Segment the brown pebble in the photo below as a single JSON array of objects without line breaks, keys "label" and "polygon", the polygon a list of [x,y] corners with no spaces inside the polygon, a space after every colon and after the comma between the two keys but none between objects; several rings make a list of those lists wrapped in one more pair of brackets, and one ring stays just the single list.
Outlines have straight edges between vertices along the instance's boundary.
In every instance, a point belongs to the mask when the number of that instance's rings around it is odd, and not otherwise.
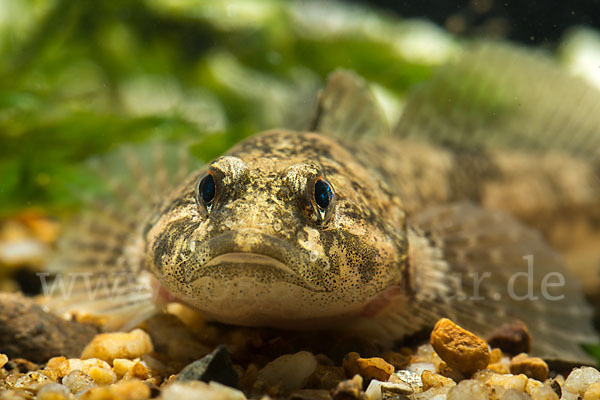
[{"label": "brown pebble", "polygon": [[397,370],[404,369],[408,366],[410,362],[411,356],[410,354],[404,354],[399,352],[387,351],[382,353],[382,358],[387,362],[393,366]]},{"label": "brown pebble", "polygon": [[347,377],[349,378],[359,374],[359,371],[357,361],[360,357],[359,353],[354,352],[350,352],[345,355],[343,359],[342,366],[345,371]]},{"label": "brown pebble", "polygon": [[531,348],[531,340],[528,328],[522,321],[517,320],[511,323],[504,324],[499,327],[490,334],[487,341],[490,346],[500,348],[505,353],[507,353],[513,356],[523,353],[529,353]]},{"label": "brown pebble", "polygon": [[426,391],[432,388],[450,386],[456,385],[455,381],[449,378],[432,372],[428,370],[424,370],[421,375],[421,379],[423,386],[423,391]]},{"label": "brown pebble", "polygon": [[123,332],[115,332],[98,334],[93,339],[85,348],[82,352],[81,359],[97,358],[111,363],[116,358],[126,358],[133,359],[149,353],[153,351],[153,346],[149,335],[145,332],[139,329],[135,329],[129,333]]},{"label": "brown pebble", "polygon": [[4,368],[9,371],[16,371],[22,373],[38,370],[39,366],[32,362],[22,358],[12,358],[5,364]]},{"label": "brown pebble", "polygon": [[366,396],[362,389],[363,385],[363,380],[360,375],[356,375],[351,379],[345,380],[339,383],[332,393],[333,400],[352,400],[357,399],[361,400],[366,398]]},{"label": "brown pebble", "polygon": [[487,370],[488,369],[499,374],[509,374],[510,370],[508,365],[500,362],[496,362],[498,363],[491,363],[487,366]]},{"label": "brown pebble", "polygon": [[389,377],[394,371],[394,367],[383,359],[378,357],[374,357],[370,358],[358,358],[357,363],[359,370],[359,374],[367,380],[375,379],[381,381],[387,381]]},{"label": "brown pebble", "polygon": [[448,366],[447,362],[441,361],[437,368],[437,372],[442,376],[449,378],[456,382],[459,382],[465,379],[464,375]]},{"label": "brown pebble", "polygon": [[324,365],[317,365],[317,366],[313,374],[310,378],[308,384],[309,387],[321,389],[332,389],[336,387],[339,382],[345,380],[345,372],[343,368],[334,366]]},{"label": "brown pebble", "polygon": [[485,368],[489,363],[490,355],[487,343],[472,333],[462,328],[451,321],[444,318],[437,322],[431,335],[431,344],[440,357],[453,369],[468,377],[477,371]]},{"label": "brown pebble", "polygon": [[490,353],[490,364],[500,362],[503,356],[502,351],[498,348],[493,348]]},{"label": "brown pebble", "polygon": [[530,378],[543,382],[547,379],[549,371],[549,366],[541,358],[535,357],[530,357],[526,354],[522,353],[514,357],[510,362],[510,372],[515,375],[524,374]]}]

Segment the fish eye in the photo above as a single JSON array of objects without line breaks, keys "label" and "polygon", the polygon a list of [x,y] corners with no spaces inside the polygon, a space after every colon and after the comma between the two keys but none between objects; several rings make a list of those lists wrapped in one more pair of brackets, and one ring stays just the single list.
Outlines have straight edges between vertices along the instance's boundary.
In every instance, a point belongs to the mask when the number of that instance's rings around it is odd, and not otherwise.
[{"label": "fish eye", "polygon": [[332,214],[333,208],[335,201],[335,193],[330,183],[322,177],[317,177],[314,181],[314,185],[312,188],[312,199],[313,209],[316,213],[317,220],[320,224],[326,222]]},{"label": "fish eye", "polygon": [[330,185],[323,179],[321,178],[316,180],[314,190],[314,196],[316,204],[322,209],[326,209],[329,205],[333,197],[333,192]]},{"label": "fish eye", "polygon": [[199,182],[196,191],[196,195],[198,202],[202,204],[209,211],[216,197],[216,187],[215,180],[212,173],[208,172]]}]

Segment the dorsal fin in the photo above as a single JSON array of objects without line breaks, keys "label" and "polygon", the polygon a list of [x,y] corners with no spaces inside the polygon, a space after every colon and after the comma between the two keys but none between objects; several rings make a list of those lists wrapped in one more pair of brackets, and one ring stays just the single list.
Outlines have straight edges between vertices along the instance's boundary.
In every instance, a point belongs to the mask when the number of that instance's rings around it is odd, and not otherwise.
[{"label": "dorsal fin", "polygon": [[541,51],[493,42],[480,42],[470,47],[458,59],[440,67],[430,80],[417,87],[408,95],[406,105],[394,133],[402,137],[418,138],[468,149],[500,147],[535,152],[543,152],[556,150],[565,151],[577,156],[595,160],[600,159],[600,92],[562,68],[550,57]]},{"label": "dorsal fin", "polygon": [[316,109],[309,130],[315,132],[344,137],[351,137],[372,136],[390,133],[389,125],[385,117],[367,83],[361,78],[352,72],[343,70],[338,70],[330,74],[326,86],[319,95]]}]

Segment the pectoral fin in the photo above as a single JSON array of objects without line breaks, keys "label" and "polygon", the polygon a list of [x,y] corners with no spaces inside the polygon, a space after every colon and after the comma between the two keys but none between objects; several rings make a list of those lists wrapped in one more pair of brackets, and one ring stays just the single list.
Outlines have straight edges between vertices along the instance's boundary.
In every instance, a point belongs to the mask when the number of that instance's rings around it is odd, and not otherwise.
[{"label": "pectoral fin", "polygon": [[408,297],[400,297],[374,318],[370,325],[375,333],[399,338],[430,327],[441,317],[447,317],[484,338],[502,324],[519,320],[524,321],[529,328],[532,338],[532,354],[549,359],[588,364],[592,359],[580,348],[580,343],[594,343],[599,340],[591,324],[591,312],[582,295],[579,282],[569,274],[560,258],[543,240],[540,235],[509,216],[499,212],[491,212],[469,204],[462,203],[431,208],[410,218],[409,255]]}]

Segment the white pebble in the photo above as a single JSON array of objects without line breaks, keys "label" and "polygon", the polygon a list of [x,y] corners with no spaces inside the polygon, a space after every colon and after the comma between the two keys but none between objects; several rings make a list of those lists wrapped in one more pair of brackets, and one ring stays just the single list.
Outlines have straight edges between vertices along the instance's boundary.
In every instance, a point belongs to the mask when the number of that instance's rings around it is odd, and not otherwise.
[{"label": "white pebble", "polygon": [[533,400],[559,400],[558,396],[551,387],[545,385],[536,388],[531,391],[531,396]]},{"label": "white pebble", "polygon": [[399,370],[393,374],[397,379],[411,386],[414,391],[417,392],[421,391],[423,387],[423,384],[421,379],[421,375],[407,370]]},{"label": "white pebble", "polygon": [[514,389],[509,389],[504,392],[504,393],[501,398],[501,400],[529,400],[530,396],[524,393]]},{"label": "white pebble", "polygon": [[33,391],[37,391],[39,389],[44,385],[51,382],[49,378],[42,374],[38,372],[32,371],[22,376],[16,380],[13,387],[16,389],[24,389]]},{"label": "white pebble", "polygon": [[448,394],[447,399],[450,400],[488,400],[489,398],[487,390],[485,385],[479,381],[473,380],[465,380],[460,382],[457,386],[453,387]]},{"label": "white pebble", "polygon": [[409,371],[414,373],[420,376],[422,375],[423,371],[427,370],[431,372],[436,373],[436,369],[434,364],[430,363],[426,363],[418,362],[410,365],[408,368]]},{"label": "white pebble", "polygon": [[565,382],[562,388],[571,393],[583,395],[589,385],[593,383],[600,382],[600,372],[594,368],[590,367],[581,367],[573,370],[569,375],[565,381]]},{"label": "white pebble", "polygon": [[206,400],[246,400],[246,396],[241,391],[213,382],[209,384],[199,381],[188,381],[186,382],[175,382],[164,387],[161,394],[160,399],[165,400],[195,400],[199,399]]},{"label": "white pebble", "polygon": [[68,388],[73,394],[77,394],[89,388],[96,386],[92,378],[86,374],[79,370],[72,371],[62,379],[62,384]]},{"label": "white pebble", "polygon": [[279,384],[285,389],[290,391],[302,388],[310,376],[315,371],[318,361],[312,353],[306,351],[303,351],[293,354],[284,355],[270,362],[258,372],[257,380],[272,384]]},{"label": "white pebble", "polygon": [[365,392],[369,399],[372,400],[381,400],[382,398],[382,394],[381,385],[383,382],[373,379],[370,383]]},{"label": "white pebble", "polygon": [[399,395],[403,395],[412,394],[414,390],[409,384],[402,382],[383,382],[378,380],[372,379],[368,387],[365,392],[367,396],[370,400],[380,400],[384,398],[384,393],[386,394],[385,398],[393,397]]},{"label": "white pebble", "polygon": [[69,399],[73,397],[70,391],[67,387],[63,385],[58,383],[53,382],[44,385],[40,388],[37,394],[38,399],[42,399],[49,398],[56,399],[60,398]]}]

